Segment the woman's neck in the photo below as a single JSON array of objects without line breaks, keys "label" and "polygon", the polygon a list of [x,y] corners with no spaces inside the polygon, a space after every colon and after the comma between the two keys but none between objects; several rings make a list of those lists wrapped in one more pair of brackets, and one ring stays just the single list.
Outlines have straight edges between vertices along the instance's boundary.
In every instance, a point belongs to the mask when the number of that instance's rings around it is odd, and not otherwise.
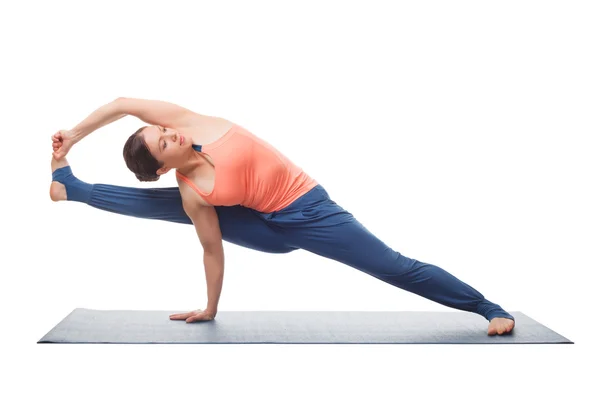
[{"label": "woman's neck", "polygon": [[202,155],[195,151],[193,151],[180,166],[175,169],[180,173],[184,175],[191,175],[195,169],[204,165],[208,163],[208,162]]}]

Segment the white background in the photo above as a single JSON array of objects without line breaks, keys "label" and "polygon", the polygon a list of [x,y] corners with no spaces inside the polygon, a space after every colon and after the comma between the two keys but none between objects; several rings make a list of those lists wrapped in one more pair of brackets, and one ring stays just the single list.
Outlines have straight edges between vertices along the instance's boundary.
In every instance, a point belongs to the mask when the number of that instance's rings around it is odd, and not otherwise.
[{"label": "white background", "polygon": [[[243,398],[488,398],[571,396],[591,388],[592,370],[583,364],[597,361],[597,321],[598,171],[599,39],[597,2],[570,1],[268,2],[52,2],[1,4],[1,75],[3,180],[2,191],[2,357],[4,398],[181,398],[186,395]],[[168,100],[201,113],[226,117],[268,140],[327,188],[333,198],[397,251],[448,270],[510,311],[521,311],[576,343],[572,345],[193,345],[36,345],[38,340],[75,308],[189,310],[205,306],[206,292],[200,246],[192,227],[109,214],[78,203],[54,203],[49,200],[51,133],[73,127],[95,109],[119,96]],[[451,310],[391,286],[341,264],[300,251],[287,255],[268,255],[226,244],[226,275],[219,310]],[[174,186],[173,173],[152,184],[138,182],[125,166],[121,154],[123,142],[142,123],[129,116],[94,133],[73,148],[68,158],[77,176],[86,181],[139,187]]]}]

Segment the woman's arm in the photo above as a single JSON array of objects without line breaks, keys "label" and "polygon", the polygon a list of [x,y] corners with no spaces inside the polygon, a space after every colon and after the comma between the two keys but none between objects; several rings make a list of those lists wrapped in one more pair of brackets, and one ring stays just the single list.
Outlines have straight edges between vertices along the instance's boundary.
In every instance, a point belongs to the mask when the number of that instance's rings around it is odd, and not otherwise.
[{"label": "woman's arm", "polygon": [[198,123],[200,115],[186,108],[169,102],[157,100],[151,100],[134,98],[120,97],[115,102],[119,110],[125,114],[134,116],[147,123],[153,125],[158,125],[175,129],[186,127]]},{"label": "woman's arm", "polygon": [[204,255],[203,259],[204,263],[207,289],[207,302],[206,311],[214,317],[217,313],[220,296],[222,289],[224,274],[224,252],[220,228],[217,215],[214,207],[208,206],[199,206],[195,212],[190,217],[194,224],[203,249]]},{"label": "woman's arm", "polygon": [[201,205],[197,200],[198,195],[186,186],[182,186],[182,200],[184,209],[194,224],[197,234],[203,248],[204,254],[204,262],[207,290],[207,307],[203,310],[198,310],[187,313],[172,315],[170,319],[184,319],[188,322],[214,319],[216,315],[224,278],[224,253],[221,232],[217,214],[214,207]]},{"label": "woman's arm", "polygon": [[77,140],[78,141],[92,132],[127,115],[135,116],[146,123],[154,125],[159,125],[167,127],[176,128],[188,125],[193,123],[197,114],[183,107],[164,101],[120,97],[113,101],[104,105],[96,110],[76,126],[72,130]]},{"label": "woman's arm", "polygon": [[77,142],[94,131],[102,127],[122,118],[127,115],[119,104],[118,100],[116,100],[98,108],[82,121],[69,131],[72,133],[72,139]]},{"label": "woman's arm", "polygon": [[65,156],[73,145],[96,130],[128,115],[135,116],[147,124],[158,125],[177,129],[192,125],[197,122],[200,115],[185,108],[165,101],[121,97],[100,107],[93,112],[71,130],[61,130],[52,136],[55,158],[59,159]]},{"label": "woman's arm", "polygon": [[100,107],[93,112],[82,121],[70,130],[60,130],[52,136],[53,146],[53,157],[58,160],[66,156],[72,146],[94,131],[110,123],[123,118],[126,114],[117,99]]}]

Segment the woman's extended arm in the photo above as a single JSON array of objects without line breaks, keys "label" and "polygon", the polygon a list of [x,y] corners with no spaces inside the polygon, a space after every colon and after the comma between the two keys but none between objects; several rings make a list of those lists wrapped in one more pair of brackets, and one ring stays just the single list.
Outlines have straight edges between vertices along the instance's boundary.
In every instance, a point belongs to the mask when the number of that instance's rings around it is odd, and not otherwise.
[{"label": "woman's extended arm", "polygon": [[122,118],[127,115],[119,103],[118,99],[102,106],[93,112],[86,118],[74,127],[71,131],[76,142],[79,141],[94,131],[102,127]]},{"label": "woman's extended arm", "polygon": [[110,123],[120,119],[127,115],[119,103],[118,99],[98,108],[82,121],[70,130],[60,130],[52,136],[53,146],[53,157],[58,160],[66,156],[72,146],[86,136],[98,129]]},{"label": "woman's extended arm", "polygon": [[135,116],[146,123],[174,128],[181,128],[195,123],[199,115],[183,107],[164,101],[121,97],[100,107],[93,112],[71,130],[62,130],[53,135],[54,158],[59,159],[65,156],[73,145],[91,133],[100,128],[122,118],[127,115]]}]

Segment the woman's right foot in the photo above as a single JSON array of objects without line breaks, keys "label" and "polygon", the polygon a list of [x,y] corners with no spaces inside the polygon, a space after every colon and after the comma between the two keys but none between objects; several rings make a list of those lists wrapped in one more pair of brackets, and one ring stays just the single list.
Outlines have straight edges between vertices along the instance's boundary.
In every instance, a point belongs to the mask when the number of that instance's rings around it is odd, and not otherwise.
[{"label": "woman's right foot", "polygon": [[[67,194],[65,186],[61,183],[56,181],[52,181],[50,188],[50,198],[54,201],[62,201],[67,200]],[[52,172],[56,171],[55,170],[69,165],[67,161],[64,157],[60,160],[57,160],[52,156],[51,167]]]}]

